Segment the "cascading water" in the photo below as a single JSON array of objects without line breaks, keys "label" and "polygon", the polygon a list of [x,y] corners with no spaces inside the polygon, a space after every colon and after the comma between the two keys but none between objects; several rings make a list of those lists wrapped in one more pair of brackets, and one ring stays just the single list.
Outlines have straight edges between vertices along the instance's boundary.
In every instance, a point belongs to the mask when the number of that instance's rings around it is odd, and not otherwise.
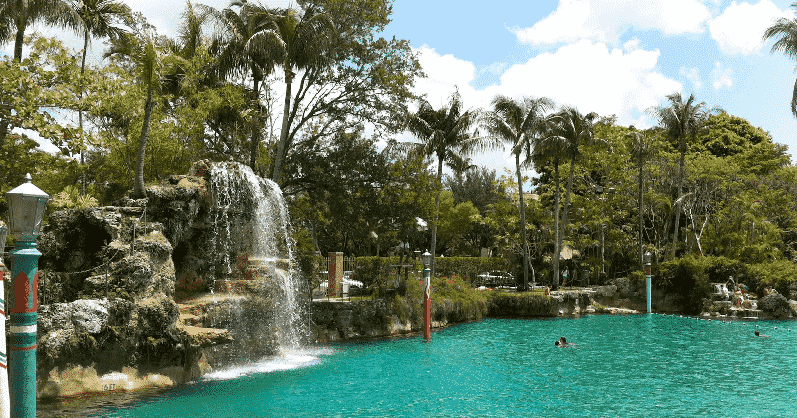
[{"label": "cascading water", "polygon": [[232,346],[220,347],[209,359],[216,367],[260,361],[264,356],[294,353],[301,349],[302,341],[308,333],[305,322],[301,320],[300,275],[294,267],[294,243],[291,236],[288,212],[279,187],[272,181],[258,177],[249,167],[236,163],[215,163],[211,166],[210,179],[211,218],[214,223],[211,244],[216,258],[213,262],[215,269],[213,286],[217,291],[215,295],[216,304],[210,326],[229,329],[235,340]]}]

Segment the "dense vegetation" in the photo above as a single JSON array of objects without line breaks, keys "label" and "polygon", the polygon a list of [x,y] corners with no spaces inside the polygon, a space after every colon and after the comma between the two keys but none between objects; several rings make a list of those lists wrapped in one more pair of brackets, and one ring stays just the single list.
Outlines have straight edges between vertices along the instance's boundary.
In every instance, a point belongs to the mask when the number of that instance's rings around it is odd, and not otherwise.
[{"label": "dense vegetation", "polygon": [[[641,270],[642,252],[650,251],[668,286],[687,289],[699,280],[724,281],[729,274],[746,278],[753,285],[773,285],[785,291],[797,277],[797,173],[784,146],[773,142],[769,134],[745,120],[674,93],[663,106],[650,111],[660,124],[646,131],[619,125],[613,115],[583,114],[572,108],[559,108],[551,98],[496,98],[489,109],[466,109],[454,91],[448,104],[437,110],[412,93],[413,82],[423,71],[407,40],[379,37],[391,14],[390,0],[301,0],[297,10],[271,9],[236,1],[222,11],[188,2],[178,38],[162,37],[143,17],[122,7],[102,8],[113,1],[97,1],[93,13],[104,16],[116,30],[94,28],[85,5],[62,0],[43,10],[12,7],[11,1],[0,10],[0,41],[16,40],[15,56],[0,59],[0,190],[2,194],[21,183],[26,172],[32,172],[37,185],[54,196],[50,209],[108,204],[126,194],[141,195],[143,184],[165,181],[171,174],[183,174],[195,160],[238,161],[279,183],[290,204],[297,241],[302,252],[343,251],[354,256],[387,255],[400,243],[446,256],[476,256],[489,248],[522,283],[559,283],[566,269],[568,282],[597,282]],[[105,58],[99,65],[84,65],[84,51],[70,51],[60,41],[25,32],[35,20],[75,30],[79,35],[106,41]],[[470,155],[508,143],[517,163],[512,172],[499,173],[470,165]],[[34,137],[51,141],[61,152],[51,155],[38,149]],[[395,142],[405,128],[417,136],[418,144]],[[7,218],[4,199],[0,201],[0,218]],[[534,192],[521,192],[530,180]],[[453,174],[443,175],[444,164]]]}]

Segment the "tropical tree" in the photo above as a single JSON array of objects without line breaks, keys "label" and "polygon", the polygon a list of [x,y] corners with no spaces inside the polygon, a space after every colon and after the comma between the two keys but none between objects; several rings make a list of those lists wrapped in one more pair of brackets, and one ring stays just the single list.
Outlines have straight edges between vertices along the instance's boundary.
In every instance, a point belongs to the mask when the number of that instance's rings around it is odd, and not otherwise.
[{"label": "tropical tree", "polygon": [[[131,17],[131,9],[123,3],[112,0],[83,0],[72,5],[79,18],[82,27],[84,42],[81,61],[81,82],[78,88],[79,99],[83,98],[83,77],[85,73],[85,65],[88,47],[92,36],[101,38],[108,37],[115,39],[127,31],[114,25],[115,21],[129,21]],[[85,163],[84,156],[83,111],[82,106],[78,111],[80,134],[80,162],[81,168]],[[81,195],[86,193],[86,182],[85,175],[82,175]]]},{"label": "tropical tree", "polygon": [[683,184],[685,176],[685,157],[689,144],[695,142],[698,134],[702,129],[711,113],[706,107],[705,102],[697,103],[693,93],[685,102],[680,92],[666,96],[670,103],[667,107],[657,106],[652,111],[653,115],[659,120],[659,125],[672,142],[679,154],[678,167],[678,182],[676,199],[674,207],[675,214],[672,245],[670,258],[674,259],[677,246],[682,198]]},{"label": "tropical tree", "polygon": [[637,199],[638,217],[638,229],[637,233],[638,249],[638,260],[640,264],[640,269],[644,269],[643,246],[643,240],[642,236],[643,232],[644,176],[644,167],[653,154],[654,150],[649,136],[644,133],[639,131],[632,125],[630,127],[631,131],[626,134],[630,142],[630,149],[631,159],[637,169],[638,191]]},{"label": "tropical tree", "polygon": [[[565,107],[556,113],[552,119],[551,129],[549,135],[560,137],[564,144],[566,157],[570,159],[570,167],[566,189],[561,228],[562,232],[559,235],[559,239],[562,240],[567,229],[570,200],[575,169],[576,160],[581,156],[583,150],[582,146],[601,144],[607,145],[606,140],[594,138],[593,126],[593,122],[598,115],[594,112],[583,116],[578,110],[572,107]],[[561,242],[557,245],[561,248],[562,244]]]},{"label": "tropical tree", "polygon": [[[71,7],[68,0],[4,0],[0,6],[0,43],[4,43],[14,36],[14,61],[21,62],[25,31],[28,27],[38,22],[42,22],[53,25],[76,29],[79,24],[79,18]],[[4,144],[8,131],[9,121],[3,118],[0,122],[0,147]]]},{"label": "tropical tree", "polygon": [[283,162],[288,145],[291,115],[296,113],[296,106],[291,110],[292,86],[296,72],[313,68],[324,67],[328,62],[328,56],[323,52],[335,44],[336,36],[335,26],[329,14],[321,12],[318,8],[308,7],[301,13],[293,9],[289,9],[278,15],[272,15],[272,20],[277,29],[272,34],[277,36],[279,41],[272,44],[277,48],[274,52],[276,57],[280,57],[282,68],[284,72],[285,92],[282,124],[276,153],[274,157],[274,167],[271,178],[274,182],[279,182]]},{"label": "tropical tree", "polygon": [[[797,57],[797,18],[790,19],[783,17],[776,19],[773,25],[767,28],[763,35],[763,40],[776,39],[771,49],[771,53],[782,52],[792,58]],[[791,110],[794,116],[797,117],[797,79],[795,82],[791,103]],[[793,3],[792,6],[797,10],[797,3]]]},{"label": "tropical tree", "polygon": [[203,12],[213,17],[220,27],[210,49],[218,54],[217,74],[222,80],[234,76],[239,76],[245,79],[252,78],[251,105],[254,110],[251,135],[249,164],[252,169],[256,170],[256,161],[259,154],[260,137],[262,129],[262,110],[260,96],[264,80],[273,71],[275,64],[284,60],[283,41],[280,37],[274,20],[282,12],[249,3],[244,0],[233,0],[228,7],[220,11],[204,5],[198,6]]},{"label": "tropical tree", "polygon": [[[461,167],[465,156],[477,149],[486,145],[486,140],[469,132],[478,119],[478,111],[472,109],[464,111],[461,97],[458,92],[454,92],[450,97],[448,105],[435,110],[428,101],[424,99],[420,101],[418,110],[410,115],[407,124],[407,129],[421,141],[416,150],[428,157],[434,156],[437,160],[437,184],[442,185],[442,172],[444,164],[455,167]],[[436,251],[440,201],[442,188],[438,190],[435,202],[435,219],[432,226],[431,249],[433,259],[431,269],[434,275],[434,259]]]},{"label": "tropical tree", "polygon": [[112,42],[110,48],[103,56],[108,57],[119,55],[130,58],[135,66],[137,72],[136,76],[140,84],[146,91],[146,98],[144,106],[144,113],[141,133],[136,155],[136,162],[134,178],[134,197],[145,197],[144,182],[144,165],[152,112],[155,104],[153,100],[153,93],[161,88],[160,75],[162,63],[154,41],[151,36],[147,36],[142,40],[131,34],[124,34]]},{"label": "tropical tree", "polygon": [[[545,131],[547,122],[546,112],[554,106],[553,101],[547,97],[535,98],[528,97],[518,100],[501,95],[497,95],[492,101],[492,110],[485,113],[482,123],[488,134],[509,145],[512,153],[515,157],[515,161],[519,200],[520,227],[523,250],[523,275],[522,290],[528,287],[529,251],[526,230],[525,208],[522,175],[522,169],[531,163],[532,150],[541,133]],[[525,156],[522,161],[521,156]]]}]

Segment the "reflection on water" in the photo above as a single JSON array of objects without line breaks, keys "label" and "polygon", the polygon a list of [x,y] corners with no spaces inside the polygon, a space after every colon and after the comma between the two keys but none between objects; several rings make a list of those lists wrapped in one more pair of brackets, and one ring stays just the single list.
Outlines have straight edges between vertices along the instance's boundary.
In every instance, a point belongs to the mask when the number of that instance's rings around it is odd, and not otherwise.
[{"label": "reflection on water", "polygon": [[[289,353],[254,364],[248,369],[232,369],[202,381],[152,393],[67,401],[41,410],[39,417],[73,416],[132,417],[190,417],[427,416],[788,416],[793,413],[792,399],[797,395],[797,361],[797,330],[791,332],[792,322],[761,321],[757,323],[709,321],[673,316],[637,315],[633,316],[592,316],[576,319],[534,320],[493,319],[453,327],[434,333],[428,344],[420,337],[383,341],[336,344],[314,353]],[[557,348],[553,342],[563,335],[574,347]],[[768,338],[754,337],[756,324]]]}]

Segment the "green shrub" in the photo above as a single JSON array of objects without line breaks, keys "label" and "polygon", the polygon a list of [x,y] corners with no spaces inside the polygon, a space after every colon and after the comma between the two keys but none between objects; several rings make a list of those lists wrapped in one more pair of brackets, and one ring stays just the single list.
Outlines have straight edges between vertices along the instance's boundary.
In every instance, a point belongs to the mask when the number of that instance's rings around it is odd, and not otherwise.
[{"label": "green shrub", "polygon": [[472,287],[478,283],[478,275],[491,270],[507,270],[507,263],[503,258],[465,257],[438,257],[435,261],[435,272],[437,276],[458,276]]},{"label": "green shrub", "polygon": [[790,286],[797,283],[797,264],[786,260],[776,260],[768,263],[753,264],[749,267],[748,280],[747,284],[751,290],[761,295],[766,287],[774,287],[778,292],[786,297],[790,297]]},{"label": "green shrub", "polygon": [[709,283],[706,271],[710,263],[706,257],[689,256],[680,259],[664,262],[659,265],[659,279],[657,284],[666,292],[678,296],[678,302],[687,314],[697,314],[702,311],[702,300],[709,297]]}]

